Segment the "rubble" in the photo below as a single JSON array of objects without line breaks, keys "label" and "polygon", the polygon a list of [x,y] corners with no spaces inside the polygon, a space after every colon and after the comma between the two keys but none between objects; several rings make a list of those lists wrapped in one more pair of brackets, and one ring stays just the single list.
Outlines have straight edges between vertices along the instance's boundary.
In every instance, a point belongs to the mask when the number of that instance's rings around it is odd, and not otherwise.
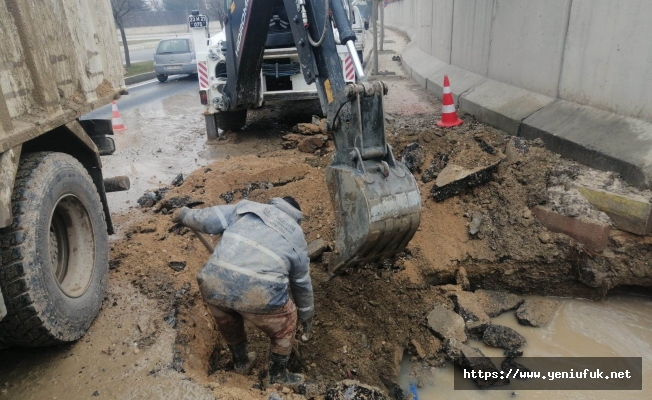
[{"label": "rubble", "polygon": [[322,133],[322,131],[318,124],[310,123],[300,123],[293,127],[293,132],[303,135],[314,135]]},{"label": "rubble", "polygon": [[[513,357],[508,357],[503,360],[501,364],[501,371],[517,371],[525,373],[532,371],[525,366],[515,361]],[[520,378],[521,374],[520,373],[513,379],[528,379],[526,378]]]},{"label": "rubble", "polygon": [[421,360],[426,359],[427,355],[421,344],[415,339],[412,339],[410,343],[413,347],[417,355]]},{"label": "rubble", "polygon": [[474,292],[476,298],[483,309],[488,316],[493,318],[507,311],[513,310],[517,308],[525,301],[520,297],[516,295],[504,292],[479,289]]},{"label": "rubble", "polygon": [[159,204],[158,209],[159,211],[168,212],[172,210],[184,207],[193,207],[205,204],[203,201],[194,200],[190,196],[184,195],[186,196],[177,196],[162,200]]},{"label": "rubble", "polygon": [[170,261],[168,264],[170,268],[177,272],[179,272],[185,269],[186,267],[186,262],[184,261]]},{"label": "rubble", "polygon": [[472,334],[481,334],[489,323],[490,325],[490,318],[484,311],[474,294],[471,292],[462,291],[453,293],[449,296],[455,304],[455,311],[464,319],[468,331]]},{"label": "rubble", "polygon": [[490,324],[485,330],[482,339],[483,343],[490,346],[503,348],[507,350],[516,349],[524,346],[526,342],[525,338],[521,334],[506,326]]},{"label": "rubble", "polygon": [[438,336],[443,339],[453,338],[461,342],[465,342],[467,338],[465,331],[465,324],[463,318],[459,315],[438,303],[428,315],[427,319],[428,327]]},{"label": "rubble", "polygon": [[320,238],[313,241],[308,244],[308,256],[311,261],[316,259],[320,257],[325,251],[328,247],[328,244],[324,240]]},{"label": "rubble", "polygon": [[551,321],[560,305],[557,301],[544,299],[540,300],[526,300],[517,310],[515,315],[519,323],[522,325],[537,327],[541,327],[546,325]]},{"label": "rubble", "polygon": [[325,146],[328,139],[327,135],[316,135],[308,138],[303,139],[298,145],[298,150],[302,152],[309,153],[313,153],[317,150]]},{"label": "rubble", "polygon": [[386,400],[387,398],[381,389],[366,385],[354,380],[346,380],[338,383],[327,390],[324,399],[327,400]]},{"label": "rubble", "polygon": [[425,160],[425,153],[423,147],[417,143],[414,142],[407,145],[404,150],[401,161],[413,173],[417,172],[421,172],[421,167]]},{"label": "rubble", "polygon": [[283,136],[284,141],[282,145],[284,149],[292,149],[297,148],[299,151],[307,153],[313,153],[317,150],[323,148],[326,144],[328,140],[328,136],[321,134],[316,134],[308,137],[297,134],[288,134]]},{"label": "rubble", "polygon": [[524,353],[522,349],[518,349],[512,348],[514,349],[508,349],[504,351],[504,356],[508,358],[515,358],[523,356]]},{"label": "rubble", "polygon": [[472,216],[472,220],[470,224],[469,225],[469,233],[472,237],[476,237],[480,230],[480,228],[484,219],[484,215],[480,212],[476,211],[474,211]]},{"label": "rubble", "polygon": [[450,163],[444,168],[438,176],[432,189],[431,194],[435,201],[440,202],[450,197],[458,194],[463,190],[469,187],[480,185],[489,182],[492,178],[493,174],[497,171],[500,160],[488,165],[470,169],[454,164]]},{"label": "rubble", "polygon": [[554,232],[566,234],[584,245],[589,249],[595,252],[602,252],[608,245],[611,228],[610,224],[582,218],[575,218],[566,216],[540,206],[537,206],[532,210],[535,217],[550,230]]},{"label": "rubble", "polygon": [[[499,371],[493,363],[490,358],[486,357],[479,349],[468,346],[453,338],[449,338],[444,344],[444,350],[449,358],[456,364],[464,368],[477,371],[481,370],[487,373],[496,373],[496,376],[500,376]],[[493,376],[488,378],[471,378],[478,387],[485,388],[508,385],[510,379],[493,378]]]},{"label": "rubble", "polygon": [[171,185],[177,187],[178,187],[182,185],[184,181],[184,177],[182,173],[180,173],[172,180]]}]

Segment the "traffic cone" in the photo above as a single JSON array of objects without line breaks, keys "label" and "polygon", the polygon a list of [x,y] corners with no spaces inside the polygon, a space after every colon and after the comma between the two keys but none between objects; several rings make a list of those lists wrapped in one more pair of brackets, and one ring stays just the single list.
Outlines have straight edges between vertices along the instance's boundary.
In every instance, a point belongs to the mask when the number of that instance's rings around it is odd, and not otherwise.
[{"label": "traffic cone", "polygon": [[117,105],[115,101],[112,101],[112,128],[114,132],[126,131],[127,129],[124,124],[119,111]]},{"label": "traffic cone", "polygon": [[442,115],[441,120],[436,123],[440,127],[454,127],[463,124],[462,120],[458,118],[452,94],[451,92],[449,79],[447,75],[444,76],[444,82],[442,102]]}]

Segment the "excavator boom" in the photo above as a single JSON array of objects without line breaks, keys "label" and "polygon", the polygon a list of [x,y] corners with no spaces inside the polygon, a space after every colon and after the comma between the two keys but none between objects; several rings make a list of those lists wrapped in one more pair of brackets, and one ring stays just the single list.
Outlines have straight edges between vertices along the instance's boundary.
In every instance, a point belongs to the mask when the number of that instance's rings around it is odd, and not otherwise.
[{"label": "excavator boom", "polygon": [[[387,86],[381,81],[368,82],[355,48],[356,36],[348,20],[344,0],[227,0],[225,4],[227,15],[225,22],[227,77],[220,104],[223,113],[254,107],[260,102],[261,84],[260,76],[269,26],[280,13],[286,15],[299,56],[303,75],[308,84],[315,83],[336,147],[332,163],[327,170],[326,179],[334,209],[336,222],[336,241],[330,264],[331,272],[335,274],[344,268],[385,258],[403,251],[417,230],[420,221],[421,201],[417,184],[409,170],[394,158],[391,146],[386,143],[383,106],[383,99],[387,92]],[[337,44],[346,46],[356,68],[357,83],[346,83],[337,49]]]}]

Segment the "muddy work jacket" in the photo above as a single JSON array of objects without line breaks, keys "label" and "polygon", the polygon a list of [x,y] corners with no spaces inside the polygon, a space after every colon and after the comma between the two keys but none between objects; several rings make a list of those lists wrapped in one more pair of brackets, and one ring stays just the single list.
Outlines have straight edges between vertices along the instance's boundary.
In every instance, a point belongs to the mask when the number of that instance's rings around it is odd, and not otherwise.
[{"label": "muddy work jacket", "polygon": [[268,313],[283,307],[288,301],[290,288],[297,306],[299,319],[305,321],[313,317],[314,303],[306,241],[299,223],[302,217],[301,212],[282,199],[276,197],[268,205],[244,200],[235,205],[217,206],[199,210],[182,209],[179,216],[183,225],[208,234],[223,234],[222,239],[197,277],[203,298],[209,304],[249,313]]}]

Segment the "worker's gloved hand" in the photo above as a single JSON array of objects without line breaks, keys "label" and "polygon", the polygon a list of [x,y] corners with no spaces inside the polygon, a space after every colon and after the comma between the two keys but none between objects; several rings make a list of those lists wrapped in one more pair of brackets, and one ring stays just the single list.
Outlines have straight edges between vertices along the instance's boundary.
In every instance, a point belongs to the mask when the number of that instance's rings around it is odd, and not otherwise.
[{"label": "worker's gloved hand", "polygon": [[303,329],[303,333],[301,337],[302,342],[306,342],[310,340],[312,336],[312,319],[309,320],[301,322]]},{"label": "worker's gloved hand", "polygon": [[182,214],[189,208],[185,207],[180,208],[182,209],[178,209],[173,212],[171,216],[172,216],[172,222],[175,223],[181,223],[181,220]]}]

